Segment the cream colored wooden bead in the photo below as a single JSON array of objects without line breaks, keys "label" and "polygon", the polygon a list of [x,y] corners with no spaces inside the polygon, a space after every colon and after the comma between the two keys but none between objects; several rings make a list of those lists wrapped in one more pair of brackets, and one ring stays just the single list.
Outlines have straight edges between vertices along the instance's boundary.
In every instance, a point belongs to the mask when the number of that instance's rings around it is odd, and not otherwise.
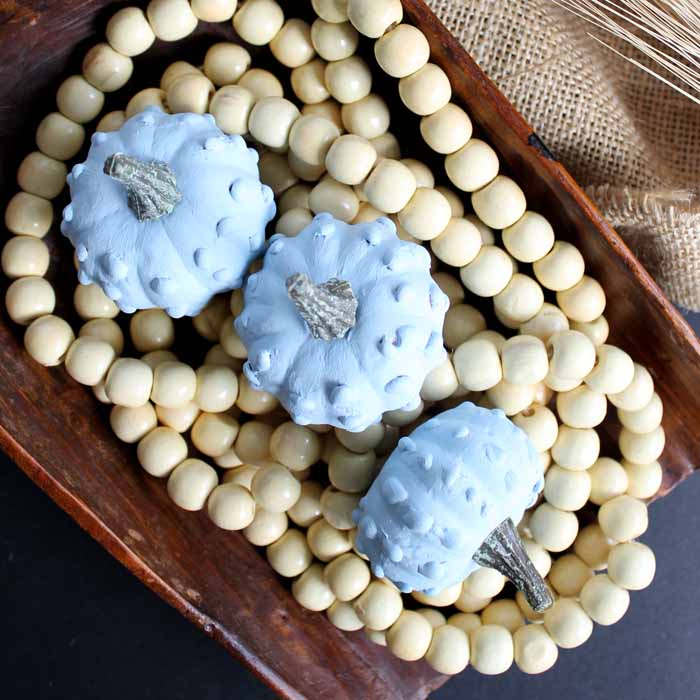
[{"label": "cream colored wooden bead", "polygon": [[232,447],[239,431],[239,423],[231,416],[227,414],[219,414],[201,413],[192,427],[191,438],[195,447],[205,455],[212,457],[222,456]]},{"label": "cream colored wooden bead", "polygon": [[[448,175],[452,181],[466,191],[473,191],[488,183],[498,173],[498,158],[494,151],[485,143],[476,139],[471,142],[472,128],[471,120],[464,110],[453,103],[449,103],[430,116],[423,117],[420,127],[423,138],[430,147],[438,153],[449,155],[445,162]],[[472,167],[477,168],[478,172],[469,172]],[[475,145],[469,148],[469,142]]]},{"label": "cream colored wooden bead", "polygon": [[510,257],[506,252],[494,245],[486,245],[481,248],[474,260],[460,269],[460,277],[465,287],[475,295],[485,297],[492,297],[504,290],[513,276],[513,269]]},{"label": "cream colored wooden bead", "polygon": [[415,661],[423,658],[429,649],[433,634],[432,624],[421,615],[414,611],[404,610],[386,634],[387,645],[394,655],[406,661]]},{"label": "cream colored wooden bead", "polygon": [[[531,385],[540,382],[546,377],[548,370],[548,362],[547,353],[544,343],[534,336],[521,335],[508,338],[501,351],[501,358],[503,370],[503,378],[510,383]],[[549,450],[550,445],[537,451]]]},{"label": "cream colored wooden bead", "polygon": [[438,259],[447,264],[456,267],[462,267],[472,262],[478,254],[482,245],[481,237],[477,228],[465,218],[451,218],[445,229],[436,237],[431,240],[431,249]]},{"label": "cream colored wooden bead", "polygon": [[67,118],[80,124],[91,121],[101,112],[104,105],[104,93],[92,85],[82,76],[75,75],[69,77],[62,83],[57,92],[56,101],[59,111]]},{"label": "cream colored wooden bead", "polygon": [[412,236],[420,240],[431,240],[442,233],[450,222],[451,216],[451,208],[446,198],[436,190],[428,187],[418,187],[413,196],[406,205],[398,214],[398,219],[402,227]]},{"label": "cream colored wooden bead", "polygon": [[446,294],[450,301],[450,306],[461,303],[465,298],[465,292],[464,288],[456,278],[452,274],[442,271],[433,274],[433,279],[440,288],[442,292]]},{"label": "cream colored wooden bead", "polygon": [[238,395],[238,378],[235,372],[227,367],[212,365],[205,365],[197,369],[197,389],[194,400],[201,410],[211,413],[217,413],[229,410],[234,404]]},{"label": "cream colored wooden bead", "polygon": [[615,346],[603,344],[596,348],[596,364],[591,372],[584,380],[591,389],[597,392],[609,394],[624,391],[631,383],[634,376],[634,363],[628,354]]},{"label": "cream colored wooden bead", "polygon": [[242,411],[251,415],[260,415],[268,413],[276,408],[280,404],[274,395],[264,391],[259,391],[252,388],[246,376],[242,373],[239,380],[239,391],[236,404]]},{"label": "cream colored wooden bead", "polygon": [[620,451],[625,459],[629,462],[636,464],[647,464],[655,462],[662,455],[665,445],[665,433],[663,427],[659,426],[647,433],[641,434],[632,432],[626,428],[622,428],[619,437],[619,445]]},{"label": "cream colored wooden bead", "polygon": [[10,232],[17,235],[24,235],[42,238],[46,235],[51,225],[53,217],[53,208],[50,202],[43,198],[26,192],[19,192],[12,197],[5,211],[5,225]]},{"label": "cream colored wooden bead", "polygon": [[511,226],[503,230],[502,236],[504,245],[510,254],[517,260],[523,262],[534,262],[541,259],[549,253],[555,241],[554,232],[550,223],[541,215],[528,210],[520,219]]},{"label": "cream colored wooden bead", "polygon": [[587,471],[573,471],[565,469],[555,464],[547,472],[545,479],[544,496],[549,503],[555,507],[565,511],[576,511],[581,509],[588,501],[591,489],[591,480]]},{"label": "cream colored wooden bead", "polygon": [[315,521],[309,528],[307,532],[307,538],[309,546],[315,557],[321,561],[326,562],[333,560],[351,549],[351,544],[347,530],[340,530],[334,527],[327,521],[323,518]]},{"label": "cream colored wooden bead", "polygon": [[548,503],[542,503],[532,513],[529,524],[533,539],[550,552],[559,552],[565,550],[573,544],[578,532],[578,520],[575,514],[557,508]]},{"label": "cream colored wooden bead", "polygon": [[370,571],[368,565],[359,557],[353,553],[346,553],[330,562],[325,568],[324,577],[336,598],[340,601],[345,602],[355,599],[364,592],[370,582]]},{"label": "cream colored wooden bead", "polygon": [[590,579],[584,586],[580,595],[581,605],[587,614],[596,622],[601,625],[613,625],[623,617],[629,606],[630,598],[628,591],[615,584],[607,574],[600,574]]},{"label": "cream colored wooden bead", "polygon": [[409,167],[398,161],[386,158],[378,162],[365,183],[364,190],[370,204],[380,210],[389,213],[396,213],[402,210],[408,203],[416,191],[416,180]]},{"label": "cream colored wooden bead", "polygon": [[654,393],[648,404],[641,409],[636,411],[629,411],[622,409],[617,409],[617,415],[620,422],[624,428],[633,433],[643,434],[652,432],[660,426],[663,415],[663,404],[658,394]]},{"label": "cream colored wooden bead", "polygon": [[88,336],[94,337],[107,342],[113,347],[117,356],[122,353],[124,346],[124,336],[122,330],[116,322],[110,319],[93,319],[82,326],[79,332],[79,337]]},{"label": "cream colored wooden bead", "polygon": [[430,595],[426,593],[417,591],[413,591],[411,595],[417,602],[433,607],[447,607],[453,605],[459,598],[462,592],[462,582],[449,586],[436,594]]},{"label": "cream colored wooden bead", "polygon": [[269,97],[282,97],[284,93],[284,89],[281,83],[274,74],[264,69],[257,68],[253,68],[246,71],[240,78],[236,84],[247,89],[255,96],[256,100],[260,100]]},{"label": "cream colored wooden bead", "polygon": [[527,625],[520,628],[513,633],[514,655],[515,663],[522,672],[529,674],[538,674],[546,672],[555,664],[558,658],[558,647],[543,626],[537,625]]},{"label": "cream colored wooden bead", "polygon": [[347,8],[347,0],[312,0],[312,6],[317,15],[324,20],[331,23],[340,23],[348,21]]},{"label": "cream colored wooden bead", "polygon": [[273,426],[268,425],[259,421],[249,421],[241,426],[235,445],[235,451],[243,461],[247,463],[258,464],[270,459],[270,453],[269,446],[271,437],[274,430]]},{"label": "cream colored wooden bead", "polygon": [[591,322],[600,316],[604,310],[606,305],[605,294],[600,284],[594,279],[588,276],[584,275],[578,283],[569,289],[557,292],[557,303],[570,320],[581,322]]},{"label": "cream colored wooden bead", "polygon": [[515,415],[512,419],[516,425],[525,431],[533,445],[538,452],[544,452],[548,450],[555,444],[558,434],[559,427],[556,417],[552,411],[545,406],[534,404]]},{"label": "cream colored wooden bead", "polygon": [[416,182],[418,188],[434,188],[435,184],[435,178],[430,168],[425,163],[413,158],[404,158],[401,162],[409,168],[414,175]]},{"label": "cream colored wooden bead", "polygon": [[457,609],[463,612],[474,613],[482,610],[493,600],[489,597],[485,598],[473,596],[463,587],[459,597],[454,604]]},{"label": "cream colored wooden bead", "polygon": [[560,331],[551,336],[547,344],[550,361],[550,373],[557,378],[564,380],[582,380],[589,374],[595,365],[596,357],[596,350],[594,345],[584,334],[574,330]]},{"label": "cream colored wooden bead", "polygon": [[593,571],[584,561],[574,554],[565,554],[554,562],[548,577],[549,582],[559,595],[566,597],[577,597],[583,586],[593,575]]},{"label": "cream colored wooden bead", "polygon": [[574,544],[574,550],[575,554],[594,570],[598,570],[606,568],[608,555],[611,547],[611,541],[605,534],[601,528],[596,522],[587,526],[580,531]]},{"label": "cream colored wooden bead", "polygon": [[321,438],[309,428],[288,421],[276,428],[271,437],[270,444],[270,451],[273,459],[294,471],[301,471],[316,463],[321,458],[322,444]]},{"label": "cream colored wooden bead", "polygon": [[211,492],[207,504],[208,514],[213,523],[224,530],[235,531],[244,529],[252,523],[255,515],[255,503],[249,492],[244,488],[236,484],[229,483],[219,485]]},{"label": "cream colored wooden bead", "polygon": [[508,328],[515,329],[535,316],[543,308],[544,296],[542,289],[537,282],[527,275],[516,273],[512,277],[504,289],[494,297],[494,311],[499,321]]},{"label": "cream colored wooden bead", "polygon": [[257,504],[264,509],[271,512],[285,512],[296,503],[301,494],[301,485],[286,467],[272,463],[264,467],[256,473],[252,481],[251,490]]},{"label": "cream colored wooden bead", "polygon": [[[498,175],[499,165],[498,157],[493,149],[486,143],[478,139],[471,139],[464,145],[445,158],[445,166],[447,174],[453,184],[461,190],[467,192],[474,192],[484,187]],[[438,116],[440,112],[428,118],[433,119]]]},{"label": "cream colored wooden bead", "polygon": [[221,42],[212,45],[206,53],[203,66],[204,74],[217,86],[223,86],[232,85],[238,81],[249,68],[251,63],[251,57],[248,51],[237,44],[228,42]]},{"label": "cream colored wooden bead", "polygon": [[327,609],[327,616],[330,622],[336,627],[344,631],[356,631],[363,628],[364,624],[355,611],[353,603],[336,601]]},{"label": "cream colored wooden bead", "polygon": [[622,465],[615,460],[605,457],[598,459],[588,471],[591,481],[591,491],[589,500],[596,505],[602,505],[609,500],[625,493],[628,488],[628,478],[627,473]]},{"label": "cream colored wooden bead", "polygon": [[310,210],[298,208],[290,210],[281,216],[275,226],[275,232],[280,233],[292,237],[297,235],[309,225],[313,219],[313,214]]},{"label": "cream colored wooden bead", "polygon": [[173,352],[165,350],[157,350],[144,354],[140,359],[150,366],[154,370],[161,364],[165,362],[178,362],[177,356]]},{"label": "cream colored wooden bead", "polygon": [[542,467],[545,475],[552,463],[551,451],[545,451],[540,453],[539,452],[539,456]]},{"label": "cream colored wooden bead", "polygon": [[376,152],[370,142],[365,138],[351,134],[338,137],[331,145],[325,160],[325,164],[330,175],[338,182],[347,185],[355,185],[363,182],[374,166],[377,158]]},{"label": "cream colored wooden bead", "polygon": [[338,61],[349,57],[355,53],[359,42],[359,36],[357,30],[348,22],[328,22],[320,17],[311,25],[311,40],[313,47],[320,56],[327,61]]},{"label": "cream colored wooden bead", "polygon": [[[229,470],[224,476],[230,472],[235,470],[235,468],[243,466],[242,460],[238,456],[233,448],[232,448],[220,456],[213,459],[216,465],[224,469]],[[230,482],[237,483],[232,475],[229,479],[223,478],[222,481],[226,483]],[[253,465],[247,465],[253,469],[258,469]],[[250,483],[245,486],[250,490]],[[251,481],[253,475],[251,473]]]},{"label": "cream colored wooden bead", "polygon": [[24,346],[32,359],[44,366],[48,367],[60,365],[63,361],[67,352],[75,338],[74,334],[69,324],[58,316],[50,315],[45,315],[34,320],[27,329],[24,336]]},{"label": "cream colored wooden bead", "polygon": [[585,266],[583,257],[575,246],[565,241],[556,241],[549,253],[542,258],[534,262],[533,270],[539,282],[546,288],[557,292],[572,288],[582,280]]},{"label": "cream colored wooden bead", "polygon": [[309,209],[309,195],[312,188],[306,184],[298,184],[293,186],[289,189],[279,198],[277,210],[279,215],[283,215],[287,212],[293,209]]},{"label": "cream colored wooden bead", "polygon": [[457,388],[459,384],[452,361],[449,356],[443,363],[428,373],[424,381],[421,389],[420,396],[423,401],[439,401],[447,398],[452,395]]},{"label": "cream colored wooden bead", "polygon": [[486,321],[484,317],[477,309],[467,304],[458,304],[451,307],[446,314],[443,331],[444,341],[448,348],[453,349],[470,339],[478,333],[486,329]]},{"label": "cream colored wooden bead", "polygon": [[609,401],[617,408],[627,411],[637,411],[643,409],[651,401],[654,391],[653,379],[647,369],[638,363],[634,363],[634,374],[631,382],[626,389],[618,393],[610,394],[608,397]]},{"label": "cream colored wooden bead", "polygon": [[278,574],[290,578],[300,575],[309,568],[313,560],[313,556],[302,532],[290,528],[276,541],[268,546],[266,552],[269,564]]},{"label": "cream colored wooden bead", "polygon": [[599,425],[604,419],[607,412],[607,400],[605,395],[592,390],[584,384],[570,391],[559,393],[556,401],[557,411],[562,422],[571,427],[580,429],[593,428]]},{"label": "cream colored wooden bead", "polygon": [[398,410],[386,412],[383,415],[382,422],[386,425],[396,427],[404,427],[411,424],[415,420],[423,413],[425,407],[422,401],[414,410]]},{"label": "cream colored wooden bead", "polygon": [[638,542],[629,542],[616,545],[610,551],[608,562],[608,577],[617,585],[628,590],[642,590],[650,585],[654,577],[656,569],[656,561],[653,551],[645,544]]},{"label": "cream colored wooden bead", "polygon": [[325,84],[331,96],[343,105],[355,102],[369,95],[372,85],[372,76],[369,68],[363,59],[358,56],[354,55],[340,61],[328,63],[325,70]]},{"label": "cream colored wooden bead", "polygon": [[155,35],[143,11],[136,7],[126,7],[116,12],[109,21],[106,28],[106,39],[114,50],[123,55],[131,57],[143,53],[151,46],[155,39]]},{"label": "cream colored wooden bead", "polygon": [[347,0],[347,15],[349,20],[362,35],[372,38],[379,38],[389,29],[400,22],[403,16],[403,10],[400,0]]},{"label": "cream colored wooden bead", "polygon": [[162,309],[154,309],[140,310],[132,316],[130,323],[130,333],[135,349],[143,353],[171,347],[175,339],[174,322]]},{"label": "cream colored wooden bead", "polygon": [[[544,382],[539,382],[535,390],[535,395],[534,402],[544,406],[548,405],[553,396],[553,391],[547,387]],[[505,342],[505,339],[502,340]]]},{"label": "cream colored wooden bead", "polygon": [[176,41],[184,38],[192,33],[197,25],[197,18],[193,12],[188,0],[150,0],[147,9],[148,20],[156,37],[164,41]]},{"label": "cream colored wooden bead", "polygon": [[76,288],[74,295],[74,303],[75,309],[79,316],[86,320],[97,318],[114,318],[119,314],[119,309],[113,301],[109,299],[98,285],[94,284],[84,285],[80,284]]},{"label": "cream colored wooden bead", "polygon": [[41,121],[36,132],[36,143],[41,152],[53,159],[64,161],[74,157],[82,146],[85,136],[85,129],[79,124],[57,112],[51,112]]},{"label": "cream colored wooden bead", "polygon": [[261,181],[270,187],[276,196],[295,186],[299,179],[297,175],[293,172],[286,157],[277,153],[271,152],[266,152],[261,157],[259,163],[259,168]]},{"label": "cream colored wooden bead", "polygon": [[512,416],[524,410],[532,403],[534,396],[534,385],[518,385],[512,384],[503,379],[498,384],[487,390],[487,397],[495,408],[499,408],[505,412],[507,416]]},{"label": "cream colored wooden bead", "polygon": [[512,665],[514,657],[514,650],[512,634],[505,628],[497,625],[482,625],[470,633],[470,661],[474,669],[485,675],[495,675],[503,673]]},{"label": "cream colored wooden bead", "polygon": [[[157,427],[149,432],[139,440],[137,450],[138,461],[147,473],[159,478],[167,477],[173,470],[187,458],[187,444],[182,436],[172,428],[166,427]],[[143,407],[127,409],[135,413],[130,419],[131,421],[138,420],[139,413],[143,411]],[[148,416],[143,415],[141,420],[146,421]],[[119,407],[115,406],[112,412],[114,414]],[[120,418],[123,423],[125,418]]]},{"label": "cream colored wooden bead", "polygon": [[248,527],[244,529],[243,534],[250,543],[257,546],[267,546],[277,541],[287,531],[288,523],[288,519],[285,513],[274,513],[266,511],[260,507],[256,507],[256,512],[253,521]]},{"label": "cream colored wooden bead", "polygon": [[4,274],[11,279],[32,276],[42,277],[48,269],[49,263],[49,250],[45,243],[39,238],[31,236],[16,236],[8,240],[2,250],[1,264]]},{"label": "cream colored wooden bead", "polygon": [[134,407],[141,406],[149,400],[153,383],[153,370],[143,361],[133,358],[118,358],[110,368],[105,381],[105,390],[107,395],[114,404],[123,406]]},{"label": "cream colored wooden bead", "polygon": [[592,466],[598,458],[600,451],[600,439],[597,432],[592,429],[582,429],[572,428],[567,425],[561,425],[555,443],[551,449],[552,457],[556,463],[568,470],[577,471],[583,471]]},{"label": "cream colored wooden bead", "polygon": [[504,588],[506,581],[505,577],[499,572],[493,569],[483,567],[479,567],[469,575],[463,584],[463,592],[475,598],[492,598],[499,594]]},{"label": "cream colored wooden bead", "polygon": [[237,8],[238,3],[237,0],[191,0],[192,10],[197,18],[205,22],[223,22],[231,19]]},{"label": "cream colored wooden bead", "polygon": [[307,528],[322,517],[321,512],[320,498],[323,491],[323,486],[315,481],[306,481],[301,484],[301,493],[299,498],[295,504],[288,510],[288,516],[293,522],[301,527]]},{"label": "cream colored wooden bead", "polygon": [[397,138],[392,133],[388,132],[380,136],[370,140],[377,153],[377,159],[387,158],[395,160],[401,158],[401,152],[400,145]]},{"label": "cream colored wooden bead", "polygon": [[302,115],[313,115],[322,117],[330,121],[336,125],[342,134],[344,130],[341,113],[341,105],[333,99],[326,99],[322,101],[314,104],[305,104],[302,108]]},{"label": "cream colored wooden bead", "polygon": [[[122,441],[131,444],[138,442],[156,428],[158,420],[152,404],[147,403],[141,406],[132,408],[120,406],[114,406],[110,413],[110,424],[115,435]],[[186,456],[186,448],[185,453],[176,463],[180,463]]]},{"label": "cream colored wooden bead", "polygon": [[20,187],[27,193],[46,199],[53,199],[64,189],[67,173],[67,169],[64,163],[49,157],[38,151],[34,151],[25,157],[18,169],[17,181]]},{"label": "cream colored wooden bead", "polygon": [[596,319],[587,323],[582,323],[574,321],[571,322],[571,328],[585,334],[592,341],[595,346],[599,346],[606,342],[609,334],[609,326],[605,316],[601,315]]},{"label": "cream colored wooden bead", "polygon": [[547,550],[533,540],[523,536],[522,540],[523,546],[528,556],[538,572],[543,578],[547,576],[552,566],[552,558]]},{"label": "cream colored wooden bead", "polygon": [[512,634],[524,624],[524,619],[522,613],[513,599],[501,599],[491,603],[481,612],[481,621],[486,625],[499,625],[508,629]]},{"label": "cream colored wooden bead", "polygon": [[360,493],[366,491],[371,484],[376,474],[377,459],[375,454],[372,450],[362,453],[354,453],[338,444],[331,454],[328,465],[328,476],[331,483],[337,490],[349,493]]},{"label": "cream colored wooden bead", "polygon": [[479,615],[475,613],[468,613],[460,612],[452,615],[448,618],[448,624],[457,627],[469,635],[471,631],[481,626],[481,620]]},{"label": "cream colored wooden bead", "polygon": [[294,104],[283,98],[275,97],[261,98],[254,106],[249,117],[249,130],[252,137],[265,146],[276,149],[284,149],[288,146],[290,132],[293,125],[300,116],[300,112]]},{"label": "cream colored wooden bead", "polygon": [[[330,94],[325,82],[326,66],[326,62],[321,59],[314,59],[308,63],[292,70],[291,77],[291,84],[294,92],[298,99],[307,105],[319,105],[324,104],[329,100]],[[338,125],[334,119],[333,121]]]},{"label": "cream colored wooden bead", "polygon": [[203,74],[201,70],[186,61],[180,60],[170,64],[162,74],[159,87],[163,90],[167,92],[172,84],[179,78],[186,75],[195,75],[202,76]]},{"label": "cream colored wooden bead", "polygon": [[100,43],[91,48],[84,57],[82,65],[83,76],[91,85],[103,92],[110,92],[118,90],[127,83],[133,73],[133,61],[128,57],[115,50],[108,43]]},{"label": "cream colored wooden bead", "polygon": [[556,333],[569,330],[569,322],[567,318],[559,308],[552,304],[545,302],[540,309],[538,313],[529,320],[519,326],[519,331],[521,334],[530,335],[537,337],[545,343]]},{"label": "cream colored wooden bead", "polygon": [[661,486],[663,478],[663,469],[657,460],[647,464],[636,464],[623,459],[621,463],[627,475],[628,481],[627,494],[636,498],[643,499],[650,498],[656,494]]},{"label": "cream colored wooden bead", "polygon": [[222,480],[225,483],[233,483],[243,487],[249,491],[251,490],[252,480],[261,467],[256,465],[244,464],[241,464],[227,469]]},{"label": "cream colored wooden bead", "polygon": [[446,624],[446,617],[440,612],[433,608],[421,608],[416,611],[423,616],[431,625],[434,630]]},{"label": "cream colored wooden bead", "polygon": [[402,611],[403,605],[400,593],[393,587],[381,581],[372,581],[363,593],[353,603],[354,610],[361,621],[369,630],[378,631],[386,630],[396,622]]},{"label": "cream colored wooden bead", "polygon": [[511,179],[502,175],[498,175],[487,185],[472,194],[471,200],[473,209],[479,218],[490,227],[496,229],[504,229],[516,223],[523,215],[526,209],[526,202],[524,194],[518,185]]},{"label": "cream colored wooden bead", "polygon": [[236,32],[245,42],[257,46],[269,44],[282,28],[284,21],[284,14],[282,8],[273,0],[247,0],[234,15],[233,25]]},{"label": "cream colored wooden bead", "polygon": [[184,406],[176,408],[168,408],[161,406],[156,406],[156,412],[159,420],[162,424],[175,429],[178,433],[183,433],[190,429],[200,412],[199,408],[194,402],[190,402]]},{"label": "cream colored wooden bead", "polygon": [[115,358],[114,349],[107,342],[88,337],[83,337],[75,340],[70,347],[65,358],[65,364],[68,374],[79,383],[90,386],[95,386],[103,380]]},{"label": "cream colored wooden bead", "polygon": [[340,130],[330,121],[322,117],[311,115],[299,117],[292,127],[289,136],[289,148],[295,155],[310,165],[320,166],[324,164],[331,145],[340,137]]},{"label": "cream colored wooden bead", "polygon": [[593,622],[586,612],[578,602],[571,598],[562,598],[554,602],[556,603],[544,613],[544,627],[555,642],[560,648],[571,649],[580,646],[588,640],[593,630]]},{"label": "cream colored wooden bead", "polygon": [[203,114],[209,111],[209,103],[215,92],[215,88],[209,79],[201,74],[187,74],[179,77],[172,82],[166,91],[166,99],[170,110],[173,114],[180,113],[190,113]]},{"label": "cream colored wooden bead", "polygon": [[350,186],[338,182],[329,176],[325,176],[312,190],[309,197],[310,209],[316,214],[327,212],[331,213],[334,217],[348,223],[352,221],[358,213],[360,204],[356,194]]},{"label": "cream colored wooden bead", "polygon": [[318,166],[307,163],[301,159],[294,153],[290,151],[288,154],[288,160],[290,169],[298,178],[307,182],[315,183],[321,179],[325,172],[325,165]]},{"label": "cream colored wooden bead", "polygon": [[359,502],[360,496],[356,494],[352,494],[339,491],[329,486],[324,492],[321,499],[322,512],[325,519],[332,526],[340,530],[351,530],[354,526],[354,522],[352,518],[352,513]]},{"label": "cream colored wooden bead", "polygon": [[159,88],[147,88],[136,93],[127,104],[125,112],[126,118],[128,119],[144,110],[148,107],[155,107],[168,114],[169,109],[166,103],[166,95],[165,91]]},{"label": "cream colored wooden bead", "polygon": [[218,483],[218,477],[215,470],[203,461],[196,459],[186,459],[171,472],[167,484],[167,491],[174,503],[184,510],[191,511],[198,511],[203,508],[210,494]]},{"label": "cream colored wooden bead", "polygon": [[387,133],[390,123],[390,111],[384,99],[379,95],[372,93],[358,100],[342,106],[341,117],[343,126],[348,132],[370,140],[378,138]]},{"label": "cream colored wooden bead", "polygon": [[353,626],[351,618],[355,617],[351,607],[338,612],[337,605],[347,605],[335,600],[333,593],[324,578],[322,565],[317,563],[311,565],[292,585],[292,593],[296,601],[306,609],[318,612],[329,609],[328,616],[338,628],[352,630],[362,628],[361,622],[358,626]]},{"label": "cream colored wooden bead", "polygon": [[[443,186],[435,187],[449,202],[452,212],[452,217],[458,219],[466,218],[465,213],[464,205],[460,198],[460,196],[450,188]],[[474,220],[477,217],[472,217],[472,219],[467,219],[467,222],[475,226],[479,232],[479,227],[475,225]]]},{"label": "cream colored wooden bead", "polygon": [[645,532],[648,526],[648,516],[647,507],[644,502],[628,495],[620,495],[602,505],[598,513],[598,521],[604,534],[612,540],[619,542],[629,541],[639,537]]},{"label": "cream colored wooden bead", "polygon": [[466,668],[469,662],[469,640],[466,633],[457,627],[449,624],[439,626],[435,629],[431,643],[425,657],[428,664],[437,672],[449,675],[458,674]]},{"label": "cream colored wooden bead", "polygon": [[366,453],[381,444],[385,434],[385,426],[381,423],[377,423],[360,432],[355,433],[335,428],[335,435],[342,446],[351,451],[359,454]]},{"label": "cream colored wooden bead", "polygon": [[312,41],[310,27],[304,20],[294,18],[286,21],[270,43],[270,49],[274,57],[283,65],[289,68],[296,68],[309,62],[315,56],[315,50]]},{"label": "cream colored wooden bead", "polygon": [[432,63],[428,63],[415,72],[399,81],[399,94],[405,106],[414,113],[420,116],[427,116],[432,115],[442,109],[449,103],[452,96],[452,89],[448,77],[442,68]]}]

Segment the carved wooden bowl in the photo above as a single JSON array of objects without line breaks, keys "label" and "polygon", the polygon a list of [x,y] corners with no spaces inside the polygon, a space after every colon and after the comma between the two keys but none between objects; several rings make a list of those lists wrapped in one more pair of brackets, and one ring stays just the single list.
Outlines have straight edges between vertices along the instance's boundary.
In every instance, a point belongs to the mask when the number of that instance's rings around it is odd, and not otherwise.
[{"label": "carved wooden bowl", "polygon": [[[20,467],[85,529],[147,585],[224,646],[285,698],[385,699],[401,697],[405,700],[423,698],[446,680],[424,663],[402,663],[358,633],[346,634],[333,627],[324,616],[301,609],[261,555],[241,535],[216,529],[205,514],[182,513],[169,499],[162,483],[148,476],[137,464],[134,449],[117,441],[107,424],[108,409],[96,402],[90,390],[74,382],[62,369],[48,370],[34,363],[23,350],[21,329],[14,326],[3,312],[0,322],[0,350],[4,365],[0,378],[0,443]],[[612,340],[649,368],[665,407],[664,423],[667,439],[661,495],[666,494],[700,463],[697,429],[700,419],[700,345],[694,334],[621,240],[527,124],[420,0],[404,0],[405,16],[424,31],[432,43],[432,60],[444,67],[452,82],[455,100],[465,106],[476,127],[498,151],[507,169],[524,190],[532,209],[544,213],[554,225],[558,237],[569,239],[583,251],[588,268],[606,289]],[[34,131],[42,116],[54,109],[55,90],[64,77],[79,70],[84,52],[104,35],[105,23],[119,6],[104,0],[28,0],[24,4],[4,3],[0,13],[0,142],[3,207],[16,190],[15,175],[21,157],[33,148]],[[135,61],[135,74],[126,88],[109,96],[105,111],[122,107],[136,90],[153,85],[169,62],[182,56],[196,63],[215,38],[234,36],[230,23],[200,26],[194,35],[174,45],[161,42]],[[69,246],[56,229],[47,237],[53,257],[50,278],[59,291],[58,314],[76,321],[71,302],[75,281]],[[417,118],[404,110],[393,126],[408,155],[424,159],[439,173],[442,166],[417,137]],[[395,82],[377,72],[375,90],[386,96],[394,110],[401,109]],[[178,334],[178,353],[198,340]],[[270,62],[269,51],[263,48],[254,59],[260,66]],[[287,2],[294,14],[303,14],[307,3]]]}]

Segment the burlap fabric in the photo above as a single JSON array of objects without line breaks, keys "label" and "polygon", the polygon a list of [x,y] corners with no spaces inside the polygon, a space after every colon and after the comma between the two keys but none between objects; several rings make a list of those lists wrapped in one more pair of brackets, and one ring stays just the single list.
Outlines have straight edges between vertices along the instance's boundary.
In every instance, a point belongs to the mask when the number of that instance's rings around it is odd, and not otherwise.
[{"label": "burlap fabric", "polygon": [[[698,202],[700,155],[700,107],[601,46],[588,35],[592,28],[548,0],[426,0],[438,16],[537,131],[547,145],[573,174],[673,300],[686,308],[700,310],[700,206]],[[604,39],[629,55],[634,52],[606,35]]]}]

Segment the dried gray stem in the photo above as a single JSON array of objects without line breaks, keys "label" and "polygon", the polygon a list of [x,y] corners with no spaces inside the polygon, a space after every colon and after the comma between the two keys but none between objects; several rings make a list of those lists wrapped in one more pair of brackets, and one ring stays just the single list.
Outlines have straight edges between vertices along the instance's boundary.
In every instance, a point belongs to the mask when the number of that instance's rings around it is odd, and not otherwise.
[{"label": "dried gray stem", "polygon": [[358,303],[349,282],[333,278],[322,284],[315,285],[308,276],[302,273],[296,273],[286,280],[287,290],[299,313],[306,322],[313,337],[318,339],[329,340],[343,337],[356,324],[356,314]]},{"label": "dried gray stem", "polygon": [[175,174],[167,164],[156,161],[144,161],[123,153],[114,153],[105,160],[103,172],[126,186],[128,205],[135,213],[139,221],[151,221],[171,213],[175,207],[182,199],[182,195],[177,186]]},{"label": "dried gray stem", "polygon": [[512,520],[508,518],[501,523],[487,538],[472,558],[479,565],[495,569],[511,580],[516,587],[524,594],[530,607],[536,612],[542,612],[552,606],[553,598],[544,581],[537,571],[526,553]]}]

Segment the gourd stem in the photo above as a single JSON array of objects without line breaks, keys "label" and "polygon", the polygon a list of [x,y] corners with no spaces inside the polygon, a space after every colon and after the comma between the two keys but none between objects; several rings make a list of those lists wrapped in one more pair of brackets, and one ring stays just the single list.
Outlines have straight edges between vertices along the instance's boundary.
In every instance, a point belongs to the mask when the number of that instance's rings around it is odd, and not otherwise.
[{"label": "gourd stem", "polygon": [[511,580],[516,587],[524,594],[530,607],[536,612],[542,612],[552,606],[553,598],[543,579],[535,568],[524,549],[522,542],[512,521],[509,517],[492,531],[472,558],[479,565],[495,569]]},{"label": "gourd stem", "polygon": [[178,189],[175,174],[167,164],[157,161],[147,161],[122,153],[114,153],[105,160],[103,169],[105,174],[125,185],[128,204],[141,222],[155,220],[170,214],[183,197]]}]

